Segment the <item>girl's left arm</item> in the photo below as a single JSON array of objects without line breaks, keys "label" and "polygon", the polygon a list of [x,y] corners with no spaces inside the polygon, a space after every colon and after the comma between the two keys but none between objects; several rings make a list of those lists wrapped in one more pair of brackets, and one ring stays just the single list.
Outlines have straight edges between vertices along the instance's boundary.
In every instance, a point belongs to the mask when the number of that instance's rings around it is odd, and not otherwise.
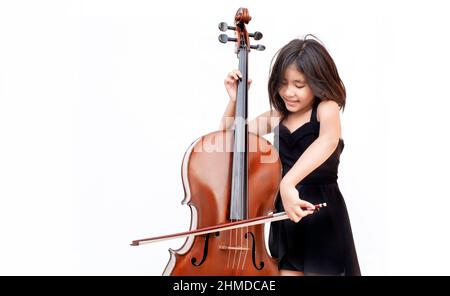
[{"label": "girl's left arm", "polygon": [[294,187],[314,170],[327,160],[334,151],[338,145],[340,137],[340,120],[339,107],[337,103],[331,100],[327,100],[320,103],[317,111],[320,122],[320,130],[318,138],[309,146],[281,181],[280,187]]}]

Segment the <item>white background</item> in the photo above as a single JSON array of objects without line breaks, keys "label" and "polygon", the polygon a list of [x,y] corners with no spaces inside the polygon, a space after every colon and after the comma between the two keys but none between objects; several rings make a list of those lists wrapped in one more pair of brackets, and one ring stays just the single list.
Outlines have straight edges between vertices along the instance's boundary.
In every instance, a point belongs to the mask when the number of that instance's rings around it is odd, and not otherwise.
[{"label": "white background", "polygon": [[0,275],[160,275],[169,259],[168,248],[180,248],[183,239],[136,247],[128,246],[132,239],[187,230],[190,222],[189,208],[180,204],[184,196],[180,175],[181,162],[185,149],[198,137],[216,129],[228,99],[222,82],[228,72],[238,66],[233,44],[219,44],[217,24],[222,20],[231,24],[238,6],[248,7],[253,19],[247,27],[249,31],[261,30],[266,52],[250,52],[249,75],[254,81],[249,93],[250,118],[268,109],[267,82],[271,58],[279,48],[292,39],[311,32],[319,37],[332,55],[348,91],[347,106],[341,117],[345,144],[339,172],[339,184],[347,203],[362,271],[366,275],[447,275],[450,262],[448,167],[449,86],[450,46],[448,30],[450,26],[445,1],[161,1],[0,1]]}]

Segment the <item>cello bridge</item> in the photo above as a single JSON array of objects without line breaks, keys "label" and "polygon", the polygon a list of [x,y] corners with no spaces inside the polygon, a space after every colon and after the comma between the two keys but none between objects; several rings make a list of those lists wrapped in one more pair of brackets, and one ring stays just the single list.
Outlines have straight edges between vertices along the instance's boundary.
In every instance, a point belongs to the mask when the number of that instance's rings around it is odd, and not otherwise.
[{"label": "cello bridge", "polygon": [[219,249],[224,250],[235,250],[246,251],[250,251],[251,249],[252,248],[240,247],[236,247],[224,245],[220,245],[219,248]]}]

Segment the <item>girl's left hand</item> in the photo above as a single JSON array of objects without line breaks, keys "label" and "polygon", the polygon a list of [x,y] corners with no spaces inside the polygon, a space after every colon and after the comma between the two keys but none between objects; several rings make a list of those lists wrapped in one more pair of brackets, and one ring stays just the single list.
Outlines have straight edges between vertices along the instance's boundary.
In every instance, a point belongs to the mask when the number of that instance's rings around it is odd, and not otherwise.
[{"label": "girl's left hand", "polygon": [[[300,221],[304,217],[313,213],[315,208],[314,205],[304,200],[300,199],[299,193],[295,186],[290,185],[282,182],[280,185],[280,193],[284,208],[287,215],[292,221],[296,223]],[[307,210],[303,210],[302,207],[309,209]]]}]

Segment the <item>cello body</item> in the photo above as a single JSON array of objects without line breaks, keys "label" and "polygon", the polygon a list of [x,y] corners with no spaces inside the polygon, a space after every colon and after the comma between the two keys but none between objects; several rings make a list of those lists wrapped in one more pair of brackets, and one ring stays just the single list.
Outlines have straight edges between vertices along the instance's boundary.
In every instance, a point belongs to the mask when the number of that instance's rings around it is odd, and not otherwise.
[{"label": "cello body", "polygon": [[[268,253],[265,244],[264,223],[236,230],[229,230],[206,235],[192,237],[188,238],[182,247],[177,250],[170,249],[170,259],[164,271],[163,275],[235,275],[260,276],[279,275],[277,263]],[[204,136],[195,141],[187,150],[184,157],[182,167],[182,178],[185,194],[185,198],[182,203],[188,205],[191,211],[191,229],[202,228],[208,226],[222,224],[230,221],[231,190],[230,189],[234,135],[234,131],[217,131]],[[252,134],[248,134],[249,145],[248,158],[248,218],[261,216],[273,211],[276,197],[281,179],[281,166],[276,149],[265,138]]]}]

